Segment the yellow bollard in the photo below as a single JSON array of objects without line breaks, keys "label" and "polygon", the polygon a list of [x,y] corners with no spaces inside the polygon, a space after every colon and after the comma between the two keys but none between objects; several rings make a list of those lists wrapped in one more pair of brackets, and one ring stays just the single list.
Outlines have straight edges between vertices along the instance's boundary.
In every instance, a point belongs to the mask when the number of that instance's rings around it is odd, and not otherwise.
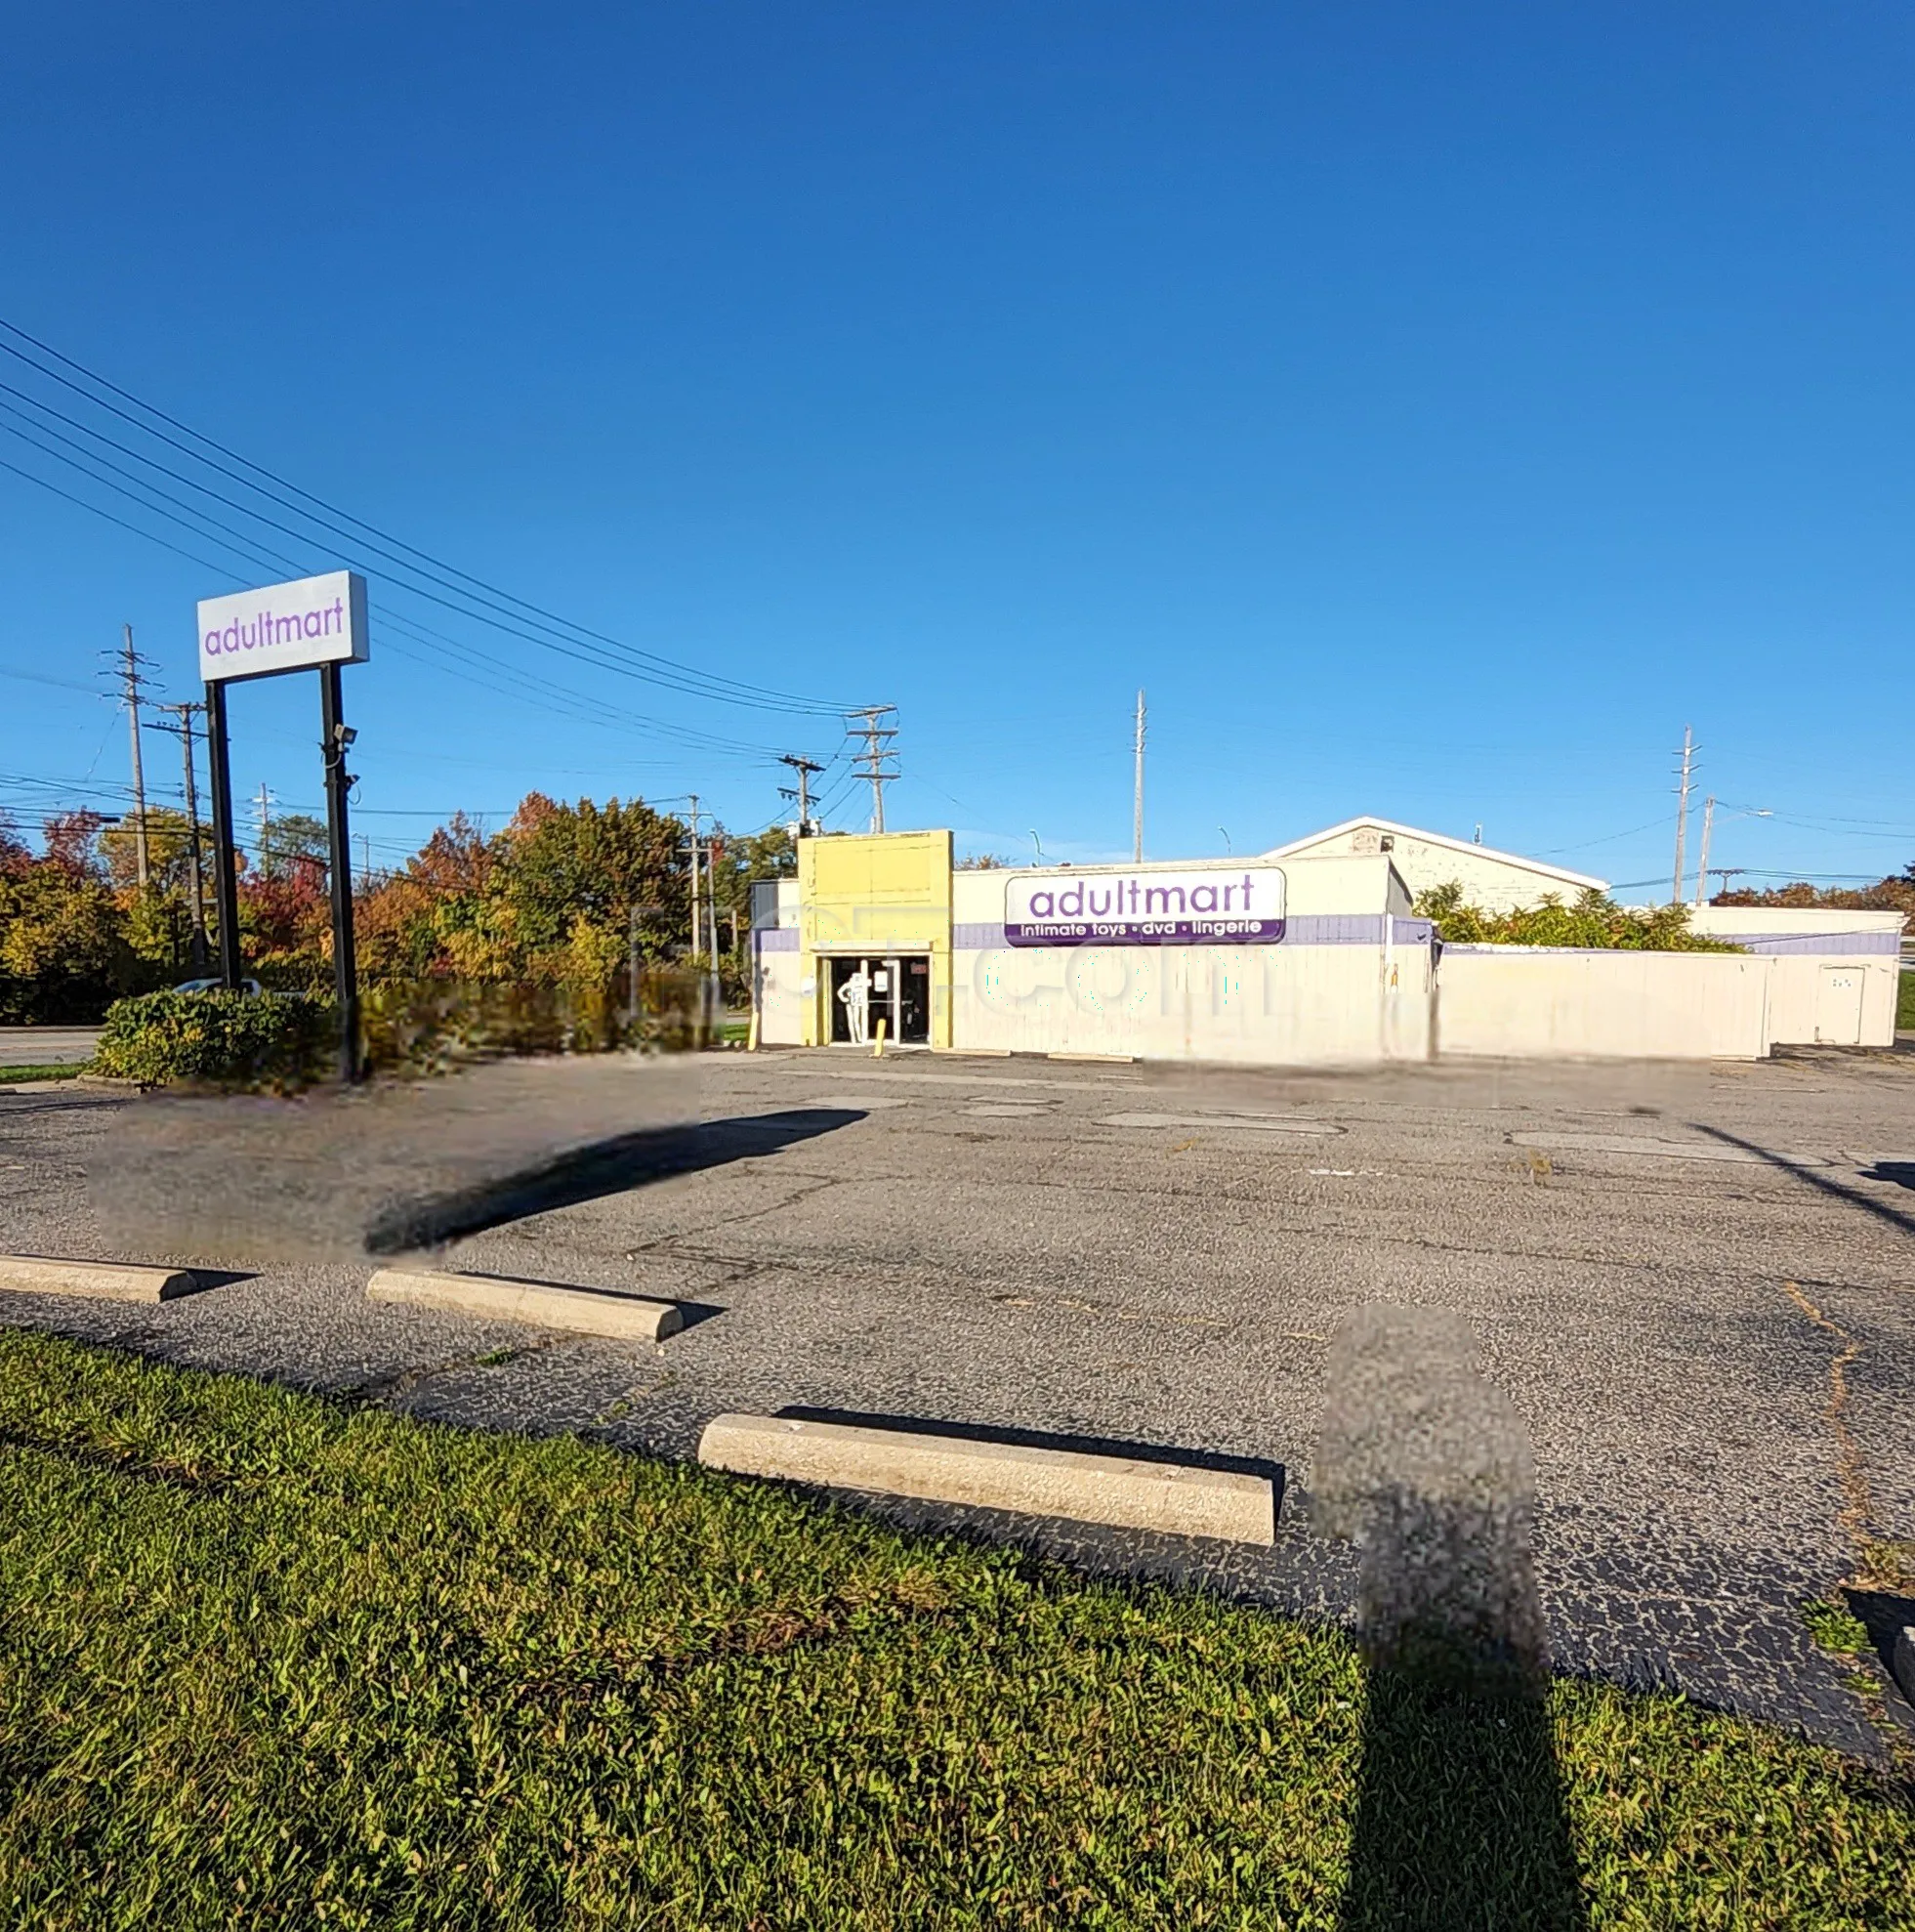
[{"label": "yellow bollard", "polygon": [[886,1019],[880,1018],[878,1022],[872,1052],[872,1058],[882,1058],[887,1023]]},{"label": "yellow bollard", "polygon": [[747,1040],[747,1051],[754,1053],[759,1050],[760,1036],[760,1014],[755,1007],[750,1016]]}]

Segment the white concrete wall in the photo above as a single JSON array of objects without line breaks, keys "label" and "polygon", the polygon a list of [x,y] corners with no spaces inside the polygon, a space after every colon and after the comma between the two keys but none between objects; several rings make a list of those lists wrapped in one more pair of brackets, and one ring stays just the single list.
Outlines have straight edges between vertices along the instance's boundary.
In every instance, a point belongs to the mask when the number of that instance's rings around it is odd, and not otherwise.
[{"label": "white concrete wall", "polygon": [[[1424,1059],[1429,1053],[1431,999],[1426,925],[1408,920],[1409,893],[1385,856],[1343,856],[1284,862],[1286,938],[1278,945],[1235,946],[1012,947],[1002,942],[1007,871],[960,872],[953,877],[953,1048],[984,1047],[1025,1052],[1095,1052],[1262,1065],[1363,1065],[1386,1059]],[[1137,867],[1077,867],[1089,877]]]},{"label": "white concrete wall", "polygon": [[1691,930],[1744,946],[1773,962],[1770,996],[1770,1030],[1774,1042],[1890,1046],[1894,1044],[1903,915],[1893,912],[1703,905],[1691,912]]},{"label": "white concrete wall", "polygon": [[1429,947],[1346,945],[1295,945],[966,949],[954,952],[952,1047],[1131,1054],[1145,1059],[1178,1059],[1268,1065],[1351,1065],[1428,1057],[1430,1029]]},{"label": "white concrete wall", "polygon": [[1379,851],[1385,838],[1393,841],[1389,855],[1412,897],[1454,880],[1462,886],[1465,902],[1496,913],[1535,904],[1552,893],[1565,903],[1573,903],[1589,881],[1484,847],[1446,845],[1373,821],[1362,821],[1272,860],[1286,865],[1292,858],[1300,860],[1362,855]]},{"label": "white concrete wall", "polygon": [[1699,953],[1444,946],[1436,969],[1436,1040],[1439,1056],[1577,1059],[1760,1059],[1769,1052],[1769,992],[1774,963],[1766,957]]}]

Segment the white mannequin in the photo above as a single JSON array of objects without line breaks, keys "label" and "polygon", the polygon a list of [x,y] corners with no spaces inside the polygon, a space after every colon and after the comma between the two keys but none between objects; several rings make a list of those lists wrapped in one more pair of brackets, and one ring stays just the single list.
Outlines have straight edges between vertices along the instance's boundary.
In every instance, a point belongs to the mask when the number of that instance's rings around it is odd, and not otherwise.
[{"label": "white mannequin", "polygon": [[861,1046],[867,1042],[871,979],[864,963],[860,963],[839,988],[838,997],[846,1006],[851,1042]]}]

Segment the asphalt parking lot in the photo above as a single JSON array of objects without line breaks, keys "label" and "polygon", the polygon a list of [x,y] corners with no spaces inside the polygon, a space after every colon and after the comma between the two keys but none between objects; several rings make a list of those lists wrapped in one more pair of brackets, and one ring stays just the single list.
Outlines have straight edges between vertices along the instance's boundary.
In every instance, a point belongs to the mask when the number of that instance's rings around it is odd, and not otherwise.
[{"label": "asphalt parking lot", "polygon": [[[1808,1636],[1799,1609],[1855,1572],[1859,1537],[1915,1538],[1915,1055],[1825,1053],[1705,1069],[1420,1069],[1362,1074],[1293,1074],[838,1052],[708,1055],[698,1066],[697,1126],[667,1168],[599,1177],[449,1243],[443,1266],[638,1291],[696,1304],[697,1320],[659,1346],[586,1340],[365,1301],[368,1263],[346,1258],[232,1265],[237,1278],[182,1300],[144,1308],[10,1294],[0,1318],[482,1426],[583,1430],[637,1449],[685,1455],[712,1413],[796,1406],[1274,1458],[1288,1479],[1272,1551],[974,1517],[1075,1561],[1194,1579],[1314,1617],[1349,1614],[1354,1560],[1310,1529],[1310,1467],[1331,1333],[1352,1308],[1377,1301],[1436,1305],[1463,1314],[1532,1434],[1542,1499],[1538,1575],[1558,1662],[1791,1723],[1856,1753],[1880,1752],[1863,1704]],[[0,1092],[0,1249],[81,1256],[110,1251],[86,1192],[126,1102],[95,1091]],[[1915,1605],[1866,1604],[1872,1621],[1915,1620]]]}]

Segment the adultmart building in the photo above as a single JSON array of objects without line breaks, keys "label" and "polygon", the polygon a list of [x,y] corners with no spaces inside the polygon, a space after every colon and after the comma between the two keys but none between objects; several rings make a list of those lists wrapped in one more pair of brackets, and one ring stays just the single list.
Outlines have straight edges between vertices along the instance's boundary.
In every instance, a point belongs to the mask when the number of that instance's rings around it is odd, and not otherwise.
[{"label": "adultmart building", "polygon": [[1429,1057],[1431,926],[1410,916],[1408,892],[1385,856],[1338,856],[1272,865],[1258,860],[1040,869],[954,870],[948,831],[801,840],[798,879],[756,888],[753,936],[760,1037],[766,1044],[819,1045],[851,1036],[841,988],[861,966],[870,979],[870,1022],[895,1043],[960,1051],[1077,1052],[1270,1064],[1346,1063]]},{"label": "adultmart building", "polygon": [[1712,907],[1696,922],[1747,950],[1718,954],[1438,945],[1388,849],[1279,851],[1249,860],[975,871],[953,869],[950,833],[944,830],[801,840],[798,877],[753,889],[754,1005],[764,1044],[816,1047],[850,1040],[845,982],[863,973],[871,1029],[894,1044],[937,1050],[1092,1054],[1279,1066],[1356,1066],[1451,1057],[1758,1059],[1781,1042],[1890,1043],[1900,919],[1883,914],[1816,915],[1858,923],[1855,933],[1777,934],[1728,929],[1735,915]]}]

